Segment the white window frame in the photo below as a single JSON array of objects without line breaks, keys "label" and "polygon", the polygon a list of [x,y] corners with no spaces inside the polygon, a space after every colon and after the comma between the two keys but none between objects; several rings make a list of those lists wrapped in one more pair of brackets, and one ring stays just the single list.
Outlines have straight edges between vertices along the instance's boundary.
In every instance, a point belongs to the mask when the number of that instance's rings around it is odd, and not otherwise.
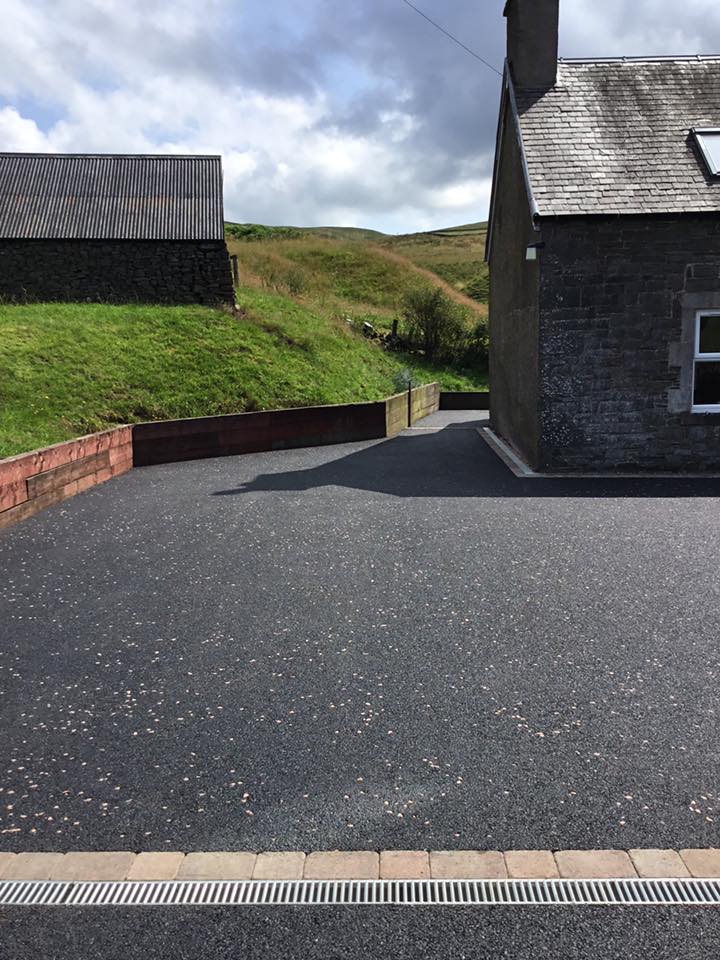
[{"label": "white window frame", "polygon": [[720,177],[720,167],[709,151],[709,147],[705,142],[703,138],[710,136],[720,136],[720,128],[693,128],[692,132],[696,142],[709,172],[712,177],[716,178]]},{"label": "white window frame", "polygon": [[691,396],[693,401],[692,408],[692,412],[720,413],[720,402],[715,404],[704,404],[696,405],[694,402],[695,390],[695,381],[697,364],[704,362],[720,362],[720,352],[714,353],[700,353],[700,331],[702,318],[709,317],[720,317],[720,310],[697,310],[695,316],[694,354],[693,359],[692,392]]}]

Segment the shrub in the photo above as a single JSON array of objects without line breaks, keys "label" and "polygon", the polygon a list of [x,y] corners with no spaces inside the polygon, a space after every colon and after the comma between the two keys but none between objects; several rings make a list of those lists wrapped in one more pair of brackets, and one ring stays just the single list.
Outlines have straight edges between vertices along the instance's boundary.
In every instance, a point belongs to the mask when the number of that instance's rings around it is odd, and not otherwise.
[{"label": "shrub", "polygon": [[272,227],[256,224],[225,223],[225,229],[226,235],[238,240],[255,241],[261,240],[288,239],[300,238],[303,234],[299,229],[290,227]]},{"label": "shrub", "polygon": [[409,387],[415,388],[422,385],[422,381],[411,368],[406,368],[397,371],[394,377],[394,386],[397,393],[407,391]]},{"label": "shrub", "polygon": [[272,256],[257,262],[254,269],[263,286],[277,293],[287,292],[291,295],[298,295],[304,292],[308,286],[308,276],[302,268],[276,257]]},{"label": "shrub", "polygon": [[282,284],[283,278],[283,268],[274,260],[270,259],[257,265],[257,272],[262,282],[263,286],[277,292]]},{"label": "shrub", "polygon": [[305,272],[299,266],[293,266],[285,273],[284,280],[284,284],[288,291],[292,295],[296,295],[300,294],[306,290],[308,283],[308,278]]},{"label": "shrub", "polygon": [[486,366],[488,362],[489,350],[489,334],[487,320],[479,320],[468,338],[466,345],[463,359],[470,365],[477,366]]},{"label": "shrub", "polygon": [[466,286],[465,291],[466,295],[482,303],[487,303],[489,299],[489,276],[486,270],[485,272],[473,278]]},{"label": "shrub", "polygon": [[439,288],[422,286],[408,291],[405,296],[403,313],[405,324],[405,336],[410,347],[422,350],[428,360],[454,360],[463,354],[468,340],[467,313],[462,307],[455,303]]}]

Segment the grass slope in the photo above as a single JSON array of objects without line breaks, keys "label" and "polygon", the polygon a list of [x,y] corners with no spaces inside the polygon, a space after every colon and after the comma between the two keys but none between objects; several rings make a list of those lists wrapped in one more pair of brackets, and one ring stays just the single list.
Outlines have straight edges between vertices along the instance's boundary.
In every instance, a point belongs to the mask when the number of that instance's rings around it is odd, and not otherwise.
[{"label": "grass slope", "polygon": [[[397,308],[412,277],[406,273],[409,264],[434,274],[457,292],[470,297],[487,309],[488,293],[488,268],[484,260],[487,223],[475,223],[428,232],[393,236],[358,228],[327,228],[266,227],[252,224],[228,225],[229,244],[251,275],[274,286],[277,278],[270,269],[273,259],[278,269],[275,273],[281,275],[289,260],[308,268],[309,274],[304,278],[296,272],[297,283],[290,292],[319,292],[317,277],[322,275],[325,264],[335,272],[345,263],[353,266],[355,273],[377,272],[377,264],[373,264],[371,252],[392,254],[403,257],[406,262],[395,297],[387,289],[385,302],[378,304],[376,295],[365,298],[369,310],[374,306]],[[333,293],[338,295],[338,308],[342,308],[342,299],[354,300],[356,291],[351,290],[348,298],[343,290],[333,289]],[[246,235],[234,239],[230,230],[240,227]],[[303,279],[310,289],[300,290]],[[320,284],[327,292],[328,284]]]},{"label": "grass slope", "polygon": [[358,322],[367,321],[382,329],[389,329],[393,319],[401,313],[406,292],[423,280],[443,287],[479,319],[487,317],[487,303],[467,297],[468,287],[475,281],[487,285],[487,270],[482,258],[484,233],[461,238],[421,234],[398,237],[329,239],[314,231],[308,231],[305,236],[290,238],[279,233],[261,241],[252,242],[228,238],[230,253],[237,255],[243,284],[276,291],[291,297],[327,317],[348,317]]},{"label": "grass slope", "polygon": [[487,224],[481,223],[439,231],[384,238],[379,245],[403,256],[419,267],[433,272],[459,292],[470,296],[487,306],[489,285],[487,265],[484,260]]},{"label": "grass slope", "polygon": [[228,248],[239,257],[242,285],[238,292],[241,313],[197,307],[115,306],[99,304],[0,305],[0,456],[6,456],[121,423],[303,405],[378,399],[394,393],[397,374],[409,366],[423,383],[438,379],[446,389],[485,389],[488,380],[485,370],[443,368],[385,349],[360,334],[364,320],[386,330],[401,313],[405,292],[420,282],[438,284],[468,308],[469,324],[485,317],[487,306],[464,296],[469,283],[484,270],[480,253],[484,238],[484,224],[400,237],[351,228],[277,228],[251,224],[228,226]]},{"label": "grass slope", "polygon": [[[121,423],[303,405],[378,399],[394,392],[394,378],[408,358],[386,352],[342,322],[333,322],[283,295],[252,289],[240,290],[241,313],[197,307],[112,306],[100,304],[37,304],[0,307],[0,456],[7,456]],[[482,375],[475,380],[426,365],[413,363],[425,382],[439,377],[449,388],[470,389],[484,385]]]}]

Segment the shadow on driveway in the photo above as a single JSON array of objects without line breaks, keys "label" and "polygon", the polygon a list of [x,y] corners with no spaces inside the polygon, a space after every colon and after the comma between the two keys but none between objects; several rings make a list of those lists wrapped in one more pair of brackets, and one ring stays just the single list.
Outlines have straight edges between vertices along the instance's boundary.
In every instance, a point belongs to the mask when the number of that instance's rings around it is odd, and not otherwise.
[{"label": "shadow on driveway", "polygon": [[261,491],[302,491],[330,486],[345,487],[376,492],[403,498],[421,497],[460,498],[541,498],[545,497],[598,498],[669,498],[716,497],[720,495],[720,479],[716,478],[517,478],[480,437],[476,428],[485,423],[479,420],[449,426],[437,431],[419,429],[366,447],[318,466],[305,469],[263,474],[234,488],[215,491],[213,496],[232,496]]}]

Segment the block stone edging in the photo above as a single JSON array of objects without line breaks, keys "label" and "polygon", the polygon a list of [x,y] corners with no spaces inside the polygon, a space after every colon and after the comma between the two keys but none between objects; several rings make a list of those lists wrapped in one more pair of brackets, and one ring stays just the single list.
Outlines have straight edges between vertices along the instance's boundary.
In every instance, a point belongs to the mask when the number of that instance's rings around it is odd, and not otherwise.
[{"label": "block stone edging", "polygon": [[456,850],[314,851],[270,851],[258,853],[245,851],[172,852],[80,851],[37,853],[0,852],[0,881],[17,880],[113,881],[222,880],[439,880],[482,879],[491,880],[522,879],[660,879],[679,878],[720,879],[720,848],[699,849],[563,850],[503,851]]}]

